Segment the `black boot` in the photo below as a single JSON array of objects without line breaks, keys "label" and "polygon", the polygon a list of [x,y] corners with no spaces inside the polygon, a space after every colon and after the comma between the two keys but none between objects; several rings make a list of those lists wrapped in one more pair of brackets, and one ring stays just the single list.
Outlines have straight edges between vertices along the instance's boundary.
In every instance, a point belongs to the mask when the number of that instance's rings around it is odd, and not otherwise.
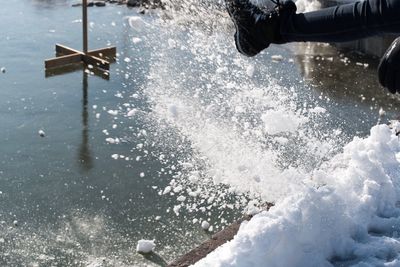
[{"label": "black boot", "polygon": [[287,1],[284,3],[280,3],[279,0],[270,0],[271,4],[261,10],[247,0],[225,0],[228,12],[236,27],[235,38],[235,43],[239,52],[249,57],[254,56],[266,48],[272,43],[284,43],[280,33],[281,21],[289,15],[296,13],[296,7],[293,1]]},{"label": "black boot", "polygon": [[378,76],[380,84],[389,90],[391,94],[400,93],[400,36],[399,38],[395,39],[382,58],[378,67]]}]

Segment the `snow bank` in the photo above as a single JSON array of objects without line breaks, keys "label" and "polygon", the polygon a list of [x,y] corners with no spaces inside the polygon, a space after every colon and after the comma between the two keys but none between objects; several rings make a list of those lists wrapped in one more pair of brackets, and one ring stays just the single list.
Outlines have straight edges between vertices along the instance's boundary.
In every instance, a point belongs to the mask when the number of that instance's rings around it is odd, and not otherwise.
[{"label": "snow bank", "polygon": [[323,167],[313,172],[313,179],[319,186],[304,186],[299,192],[280,201],[269,211],[256,215],[250,222],[243,223],[236,237],[230,242],[221,247],[196,264],[195,266],[239,266],[243,267],[264,266],[291,266],[400,266],[400,244],[399,240],[400,222],[398,203],[400,196],[399,186],[400,178],[399,158],[400,152],[399,140],[386,125],[372,127],[370,136],[365,139],[356,138],[345,147],[343,153],[336,156]]}]

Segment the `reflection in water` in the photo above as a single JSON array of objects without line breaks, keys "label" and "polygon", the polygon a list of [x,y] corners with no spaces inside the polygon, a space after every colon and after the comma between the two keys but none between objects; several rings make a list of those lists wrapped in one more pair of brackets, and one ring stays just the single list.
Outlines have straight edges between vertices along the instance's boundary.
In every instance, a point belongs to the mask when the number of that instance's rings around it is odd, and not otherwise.
[{"label": "reflection in water", "polygon": [[385,89],[379,85],[376,70],[379,59],[362,54],[358,54],[354,52],[342,52],[330,45],[314,43],[298,43],[292,45],[293,51],[296,57],[300,71],[304,78],[312,84],[316,90],[333,99],[340,101],[356,100],[357,101],[361,100],[365,103],[374,106],[384,106],[391,105],[399,102],[395,99],[389,97]]},{"label": "reflection in water", "polygon": [[93,168],[93,163],[89,146],[89,133],[88,122],[89,118],[88,109],[88,75],[84,70],[83,72],[83,78],[82,82],[83,88],[83,97],[82,104],[83,102],[82,115],[82,140],[79,151],[79,161],[81,165],[81,167],[84,171],[88,171]]},{"label": "reflection in water", "polygon": [[67,65],[57,68],[45,69],[45,77],[52,77],[57,75],[61,75],[79,70],[83,70],[82,87],[83,95],[82,104],[83,104],[82,111],[82,140],[79,151],[79,160],[80,166],[83,171],[88,171],[93,168],[93,162],[89,146],[89,133],[88,122],[89,118],[88,109],[88,73],[95,75],[105,80],[109,80],[109,72],[98,68],[92,68],[89,73],[84,64],[79,63],[77,64],[73,64]]},{"label": "reflection in water", "polygon": [[47,8],[48,9],[53,9],[59,6],[69,6],[69,0],[33,0],[33,6],[37,7],[39,9]]}]

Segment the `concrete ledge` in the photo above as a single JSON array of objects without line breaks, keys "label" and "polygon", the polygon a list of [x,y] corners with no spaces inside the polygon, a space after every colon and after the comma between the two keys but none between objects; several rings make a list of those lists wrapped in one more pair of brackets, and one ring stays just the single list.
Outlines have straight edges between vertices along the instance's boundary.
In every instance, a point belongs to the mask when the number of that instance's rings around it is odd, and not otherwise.
[{"label": "concrete ledge", "polygon": [[[167,267],[186,267],[191,265],[197,262],[206,256],[213,251],[218,247],[231,240],[232,240],[238,231],[242,222],[248,220],[252,219],[252,216],[245,216],[219,232],[212,236],[212,238],[206,241],[194,249],[190,251],[184,255],[179,259],[168,265]],[[271,203],[267,203],[263,209],[268,210],[274,205]]]}]

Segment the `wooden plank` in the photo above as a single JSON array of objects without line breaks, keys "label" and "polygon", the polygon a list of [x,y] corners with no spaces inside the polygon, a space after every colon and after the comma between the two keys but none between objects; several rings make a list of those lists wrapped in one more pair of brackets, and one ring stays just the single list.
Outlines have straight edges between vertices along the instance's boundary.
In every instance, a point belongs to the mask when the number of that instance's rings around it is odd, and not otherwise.
[{"label": "wooden plank", "polygon": [[105,60],[94,56],[84,55],[83,56],[83,61],[87,64],[89,64],[96,68],[100,68],[105,70],[109,70],[110,68],[110,64],[109,62]]},{"label": "wooden plank", "polygon": [[59,55],[68,55],[78,53],[83,53],[79,51],[66,46],[60,44],[56,44],[56,54]]},{"label": "wooden plank", "polygon": [[[116,58],[116,47],[106,47],[108,48],[104,48],[92,50],[88,52],[88,54],[99,58],[105,59],[110,62],[115,62]],[[56,44],[56,54],[59,55],[67,55],[77,53],[82,53],[82,52],[60,44]]]},{"label": "wooden plank", "polygon": [[71,73],[76,71],[81,70],[85,67],[84,66],[83,62],[78,62],[80,63],[66,65],[54,68],[45,69],[45,76],[46,78],[64,74]]},{"label": "wooden plank", "polygon": [[92,68],[94,69],[89,69],[90,72],[99,77],[105,80],[110,80],[110,74],[108,70],[101,69],[97,68]]},{"label": "wooden plank", "polygon": [[103,48],[89,51],[88,55],[92,55],[99,58],[103,58],[108,60],[110,62],[115,62],[116,58],[116,47],[110,47],[106,48]]},{"label": "wooden plank", "polygon": [[51,68],[55,68],[70,64],[78,63],[82,61],[82,54],[80,53],[76,53],[74,54],[73,54],[62,56],[59,57],[46,60],[45,61],[45,67],[46,69]]},{"label": "wooden plank", "polygon": [[[79,63],[62,66],[54,68],[46,69],[45,72],[45,77],[47,78],[59,75],[61,75],[74,72],[80,70],[84,70],[86,73],[85,68],[86,68],[83,62],[79,62]],[[110,80],[110,76],[109,71],[97,68],[93,68],[86,71],[105,80]]]}]

